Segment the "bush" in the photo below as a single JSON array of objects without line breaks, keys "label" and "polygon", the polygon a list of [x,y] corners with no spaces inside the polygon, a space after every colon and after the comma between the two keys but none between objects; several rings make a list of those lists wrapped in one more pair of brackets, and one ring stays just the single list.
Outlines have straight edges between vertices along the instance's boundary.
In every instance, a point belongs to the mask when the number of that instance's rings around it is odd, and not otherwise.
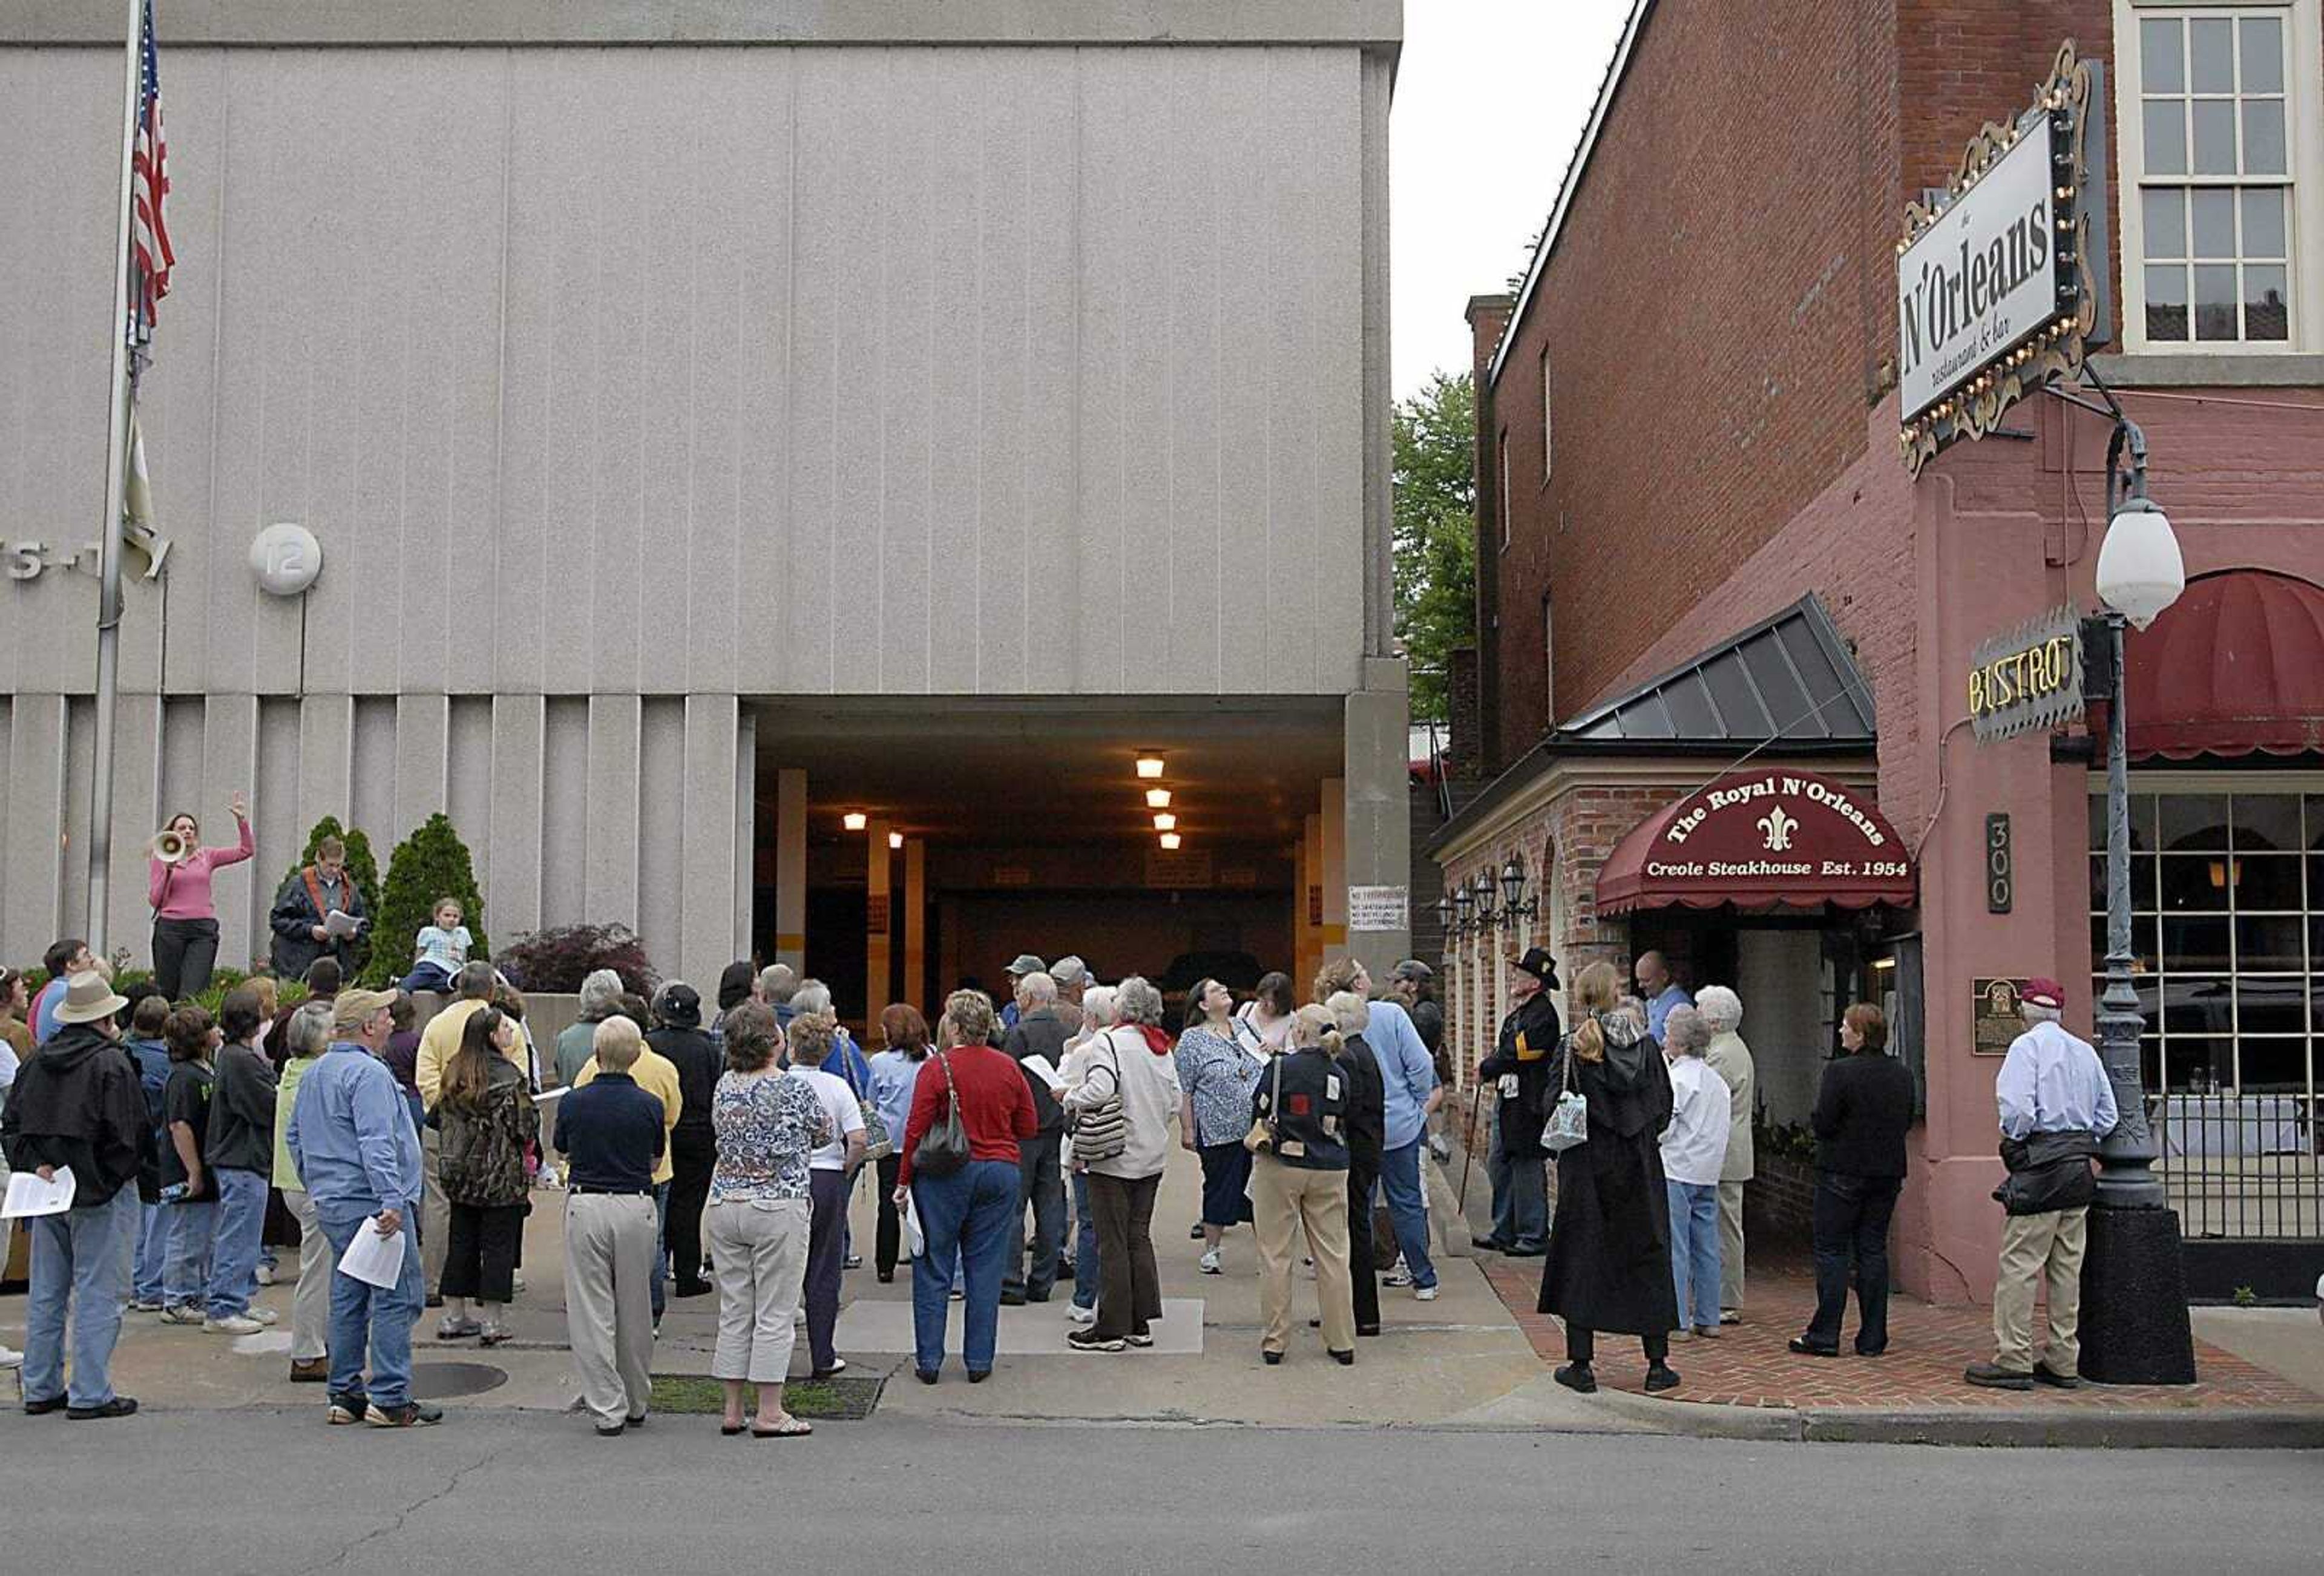
[{"label": "bush", "polygon": [[498,961],[503,972],[521,989],[530,992],[577,992],[586,975],[598,969],[611,969],[621,976],[626,990],[649,998],[660,981],[638,936],[624,926],[566,926],[521,936],[503,951]]},{"label": "bush", "polygon": [[[336,816],[326,815],[312,827],[298,861],[263,898],[270,910],[282,889],[315,860],[318,844],[326,837],[338,836],[346,847],[346,867],[363,901],[365,913],[374,917],[375,932],[382,898],[377,862],[366,833],[344,827]],[[358,970],[369,960],[372,936],[368,935],[357,940],[353,955]]]},{"label": "bush", "polygon": [[462,904],[464,924],[473,935],[469,959],[479,962],[491,956],[484,922],[484,903],[475,880],[471,855],[446,815],[436,813],[394,849],[379,905],[374,911],[372,959],[359,976],[359,983],[374,990],[386,987],[410,972],[418,931],[432,923],[432,910],[438,900],[448,896]]}]

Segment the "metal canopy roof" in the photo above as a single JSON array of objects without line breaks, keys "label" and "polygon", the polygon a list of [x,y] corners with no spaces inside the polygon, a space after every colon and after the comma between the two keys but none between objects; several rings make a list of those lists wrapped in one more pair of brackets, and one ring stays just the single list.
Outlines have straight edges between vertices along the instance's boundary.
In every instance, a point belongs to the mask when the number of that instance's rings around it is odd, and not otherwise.
[{"label": "metal canopy roof", "polygon": [[1753,745],[1776,742],[1841,746],[1873,744],[1877,724],[1870,689],[1823,604],[1812,593],[1777,614],[1633,691],[1558,727],[1552,736],[1554,744],[1638,742]]}]

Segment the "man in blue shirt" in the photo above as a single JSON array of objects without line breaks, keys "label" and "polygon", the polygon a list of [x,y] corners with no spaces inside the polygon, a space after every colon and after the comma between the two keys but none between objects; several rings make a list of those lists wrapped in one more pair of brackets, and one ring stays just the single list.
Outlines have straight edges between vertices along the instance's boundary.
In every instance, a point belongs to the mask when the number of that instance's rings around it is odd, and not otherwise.
[{"label": "man in blue shirt", "polygon": [[[651,1291],[658,1236],[652,1178],[666,1145],[662,1101],[638,1086],[630,1073],[643,1046],[636,1026],[622,1017],[599,1023],[592,1045],[598,1076],[560,1100],[554,1132],[554,1147],[568,1159],[565,1236],[568,1341],[579,1378],[582,1402],[602,1436],[613,1437],[645,1419],[650,1390],[650,1369],[653,1342]],[[744,1026],[766,1008],[747,1002],[735,1009]]]},{"label": "man in blue shirt", "polygon": [[[392,1032],[392,991],[341,991],[333,1003],[333,1044],[300,1080],[284,1139],[334,1255],[328,1338],[328,1421],[335,1425],[362,1422],[380,1428],[429,1425],[441,1421],[441,1411],[410,1398],[410,1331],[421,1310],[423,1274],[415,1236],[422,1180],[420,1147],[401,1091],[379,1055]],[[336,1267],[361,1230],[401,1240],[402,1265],[394,1286],[378,1288]],[[370,1383],[364,1382],[366,1349],[372,1360]]]},{"label": "man in blue shirt", "polygon": [[1023,954],[1018,955],[1008,967],[1009,998],[1001,1006],[998,1028],[1003,1033],[1014,1028],[1020,1019],[1020,1009],[1017,997],[1023,981],[1033,973],[1047,972],[1047,963],[1036,954]]},{"label": "man in blue shirt", "polygon": [[[2062,1028],[2063,989],[2052,979],[2033,979],[2021,992],[2020,1014],[2027,1030],[2012,1043],[1997,1080],[1996,1093],[2006,1180],[1996,1194],[2006,1210],[1994,1297],[1995,1360],[1970,1366],[1963,1377],[1978,1387],[2026,1390],[2038,1382],[2066,1389],[2079,1387],[2078,1315],[2089,1205],[2096,1190],[2091,1167],[2100,1140],[2114,1129],[2120,1115],[2111,1083],[2092,1046]],[[2048,1328],[2045,1355],[2034,1359],[2032,1324],[2037,1283],[2047,1283]]]},{"label": "man in blue shirt", "polygon": [[[1428,1118],[1443,1098],[1431,1055],[1405,1006],[1394,1000],[1370,1001],[1370,1022],[1363,1037],[1379,1065],[1383,1079],[1384,1113],[1380,1180],[1405,1267],[1384,1283],[1392,1286],[1411,1286],[1417,1301],[1434,1301],[1438,1295],[1438,1277],[1428,1252],[1429,1216],[1423,1178],[1421,1152]],[[1327,963],[1314,982],[1318,1002],[1342,990],[1370,998],[1373,983],[1363,965],[1351,957]]]},{"label": "man in blue shirt", "polygon": [[1663,1041],[1668,1015],[1677,1007],[1693,1005],[1692,995],[1674,982],[1665,959],[1657,950],[1648,950],[1638,956],[1634,968],[1640,996],[1646,1007],[1648,1033],[1658,1044]]}]

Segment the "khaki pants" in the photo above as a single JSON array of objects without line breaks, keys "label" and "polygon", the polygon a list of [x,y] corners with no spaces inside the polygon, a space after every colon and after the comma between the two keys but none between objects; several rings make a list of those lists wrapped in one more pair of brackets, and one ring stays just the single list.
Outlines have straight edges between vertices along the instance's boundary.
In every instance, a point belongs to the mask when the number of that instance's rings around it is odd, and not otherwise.
[{"label": "khaki pants", "polygon": [[1261,1275],[1262,1348],[1277,1353],[1286,1350],[1291,1325],[1292,1269],[1297,1231],[1304,1227],[1309,1252],[1315,1261],[1317,1298],[1325,1343],[1329,1350],[1353,1351],[1355,1341],[1347,1221],[1347,1172],[1288,1166],[1270,1155],[1260,1154],[1254,1160],[1251,1191]]},{"label": "khaki pants", "polygon": [[330,1285],[336,1261],[310,1195],[301,1189],[285,1189],[282,1197],[297,1221],[300,1230],[300,1267],[292,1299],[290,1358],[295,1361],[311,1361],[327,1356]]},{"label": "khaki pants", "polygon": [[567,1195],[565,1225],[565,1267],[568,1341],[578,1377],[582,1403],[602,1427],[646,1415],[650,1395],[650,1366],[655,1343],[650,1287],[658,1248],[657,1210],[651,1194]]},{"label": "khaki pants", "polygon": [[1994,1304],[1997,1366],[2020,1373],[2029,1372],[2034,1365],[2032,1324],[2037,1280],[2047,1282],[2048,1334],[2044,1362],[2051,1371],[2066,1378],[2077,1375],[2079,1357],[2078,1323],[2081,1270],[2086,1245],[2087,1207],[2005,1219]]},{"label": "khaki pants", "polygon": [[422,1128],[423,1185],[420,1243],[425,1295],[438,1295],[443,1268],[447,1256],[449,1224],[449,1204],[440,1182],[440,1132],[434,1127]]},{"label": "khaki pants", "polygon": [[802,1295],[811,1231],[811,1201],[799,1199],[760,1202],[735,1201],[712,1204],[705,1213],[705,1238],[714,1261],[720,1321],[710,1370],[715,1378],[777,1385],[786,1382],[795,1343],[795,1314]]},{"label": "khaki pants", "polygon": [[1719,1233],[1720,1244],[1720,1305],[1722,1312],[1739,1311],[1743,1304],[1745,1276],[1745,1243],[1743,1229],[1744,1181],[1722,1182],[1718,1184]]}]

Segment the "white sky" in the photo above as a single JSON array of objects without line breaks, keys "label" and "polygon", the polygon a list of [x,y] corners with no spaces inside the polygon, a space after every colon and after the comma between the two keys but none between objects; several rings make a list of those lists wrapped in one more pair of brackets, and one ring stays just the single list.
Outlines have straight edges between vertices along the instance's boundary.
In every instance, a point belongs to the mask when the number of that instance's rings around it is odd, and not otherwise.
[{"label": "white sky", "polygon": [[1628,0],[1405,0],[1405,34],[1391,115],[1392,335],[1393,384],[1398,399],[1416,391],[1434,370],[1464,371],[1471,365],[1470,336],[1462,314],[1469,296],[1498,290],[1526,261],[1526,244],[1546,217],[1630,7]]}]

